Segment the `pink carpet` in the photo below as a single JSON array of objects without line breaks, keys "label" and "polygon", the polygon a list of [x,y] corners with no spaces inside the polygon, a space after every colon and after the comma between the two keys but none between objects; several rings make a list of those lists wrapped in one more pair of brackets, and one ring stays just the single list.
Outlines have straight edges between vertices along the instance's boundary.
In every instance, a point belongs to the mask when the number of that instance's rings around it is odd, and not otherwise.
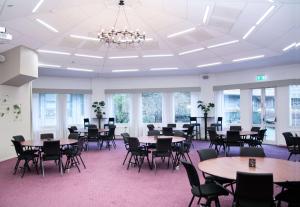
[{"label": "pink carpet", "polygon": [[[172,207],[182,207],[187,206],[191,198],[190,188],[187,176],[182,165],[179,170],[174,171],[166,169],[166,165],[159,163],[157,174],[149,169],[146,162],[139,174],[137,168],[132,167],[128,170],[122,164],[125,155],[125,151],[122,142],[117,141],[117,150],[109,150],[105,149],[101,151],[96,150],[92,150],[83,153],[83,158],[88,169],[83,169],[82,165],[80,174],[75,167],[68,172],[61,176],[53,162],[47,162],[45,170],[45,177],[36,174],[34,170],[25,174],[24,178],[20,178],[20,171],[15,175],[11,174],[16,160],[12,159],[0,163],[0,207],[27,207],[38,206],[45,207],[56,206],[71,207],[87,206],[91,207],[98,206],[102,207],[118,206],[127,207],[131,206],[136,207],[142,206]],[[277,147],[265,146],[266,153],[270,157],[281,157],[285,159],[288,155],[285,149]],[[207,142],[198,142],[192,150],[191,156],[195,165],[199,160],[196,149],[207,148]],[[222,207],[229,207],[232,203],[232,196],[220,197]],[[193,206],[197,206],[195,199]],[[237,151],[232,150],[234,155]],[[276,187],[276,192],[280,189]],[[203,182],[202,176],[200,181]]]}]

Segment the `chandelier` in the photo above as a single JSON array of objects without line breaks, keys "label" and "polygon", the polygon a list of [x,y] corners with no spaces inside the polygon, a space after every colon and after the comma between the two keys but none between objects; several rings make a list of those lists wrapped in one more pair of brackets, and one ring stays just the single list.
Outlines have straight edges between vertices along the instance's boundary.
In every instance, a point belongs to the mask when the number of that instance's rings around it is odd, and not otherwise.
[{"label": "chandelier", "polygon": [[110,44],[115,43],[113,44],[122,45],[138,44],[145,41],[145,32],[140,32],[138,28],[134,31],[130,30],[126,27],[122,30],[120,30],[116,29],[117,24],[121,11],[122,10],[126,20],[128,26],[130,27],[128,19],[125,11],[124,4],[125,6],[124,0],[120,0],[118,6],[119,4],[119,7],[116,19],[114,25],[111,29],[106,30],[102,29],[98,34],[98,39],[103,42]]}]

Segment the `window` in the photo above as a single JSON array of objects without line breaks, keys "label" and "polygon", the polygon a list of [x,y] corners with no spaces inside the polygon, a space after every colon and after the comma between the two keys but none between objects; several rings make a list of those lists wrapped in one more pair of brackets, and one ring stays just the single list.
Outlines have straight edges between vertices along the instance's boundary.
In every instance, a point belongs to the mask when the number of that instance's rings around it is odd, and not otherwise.
[{"label": "window", "polygon": [[175,123],[186,123],[190,121],[191,107],[191,93],[189,92],[175,92],[173,98],[174,96],[174,103],[175,119]]},{"label": "window", "polygon": [[70,125],[75,125],[82,124],[84,117],[84,95],[82,94],[67,94],[67,124]]},{"label": "window", "polygon": [[162,95],[161,93],[149,92],[146,92],[142,93],[142,111],[143,123],[162,123]]},{"label": "window", "polygon": [[128,94],[114,94],[112,98],[113,104],[113,112],[116,119],[116,123],[129,123],[129,108],[130,110],[129,98]]},{"label": "window", "polygon": [[235,124],[240,123],[240,90],[238,89],[234,90],[225,90],[223,91],[224,97],[224,111],[225,123],[230,124]]},{"label": "window", "polygon": [[42,123],[40,123],[44,126],[55,126],[56,124],[56,94],[40,94],[39,97],[39,107],[40,105],[39,114],[39,118]]},{"label": "window", "polygon": [[261,124],[261,119],[262,107],[262,90],[260,89],[253,89],[252,94],[252,124]]},{"label": "window", "polygon": [[290,108],[289,106],[290,114],[290,126],[296,127],[300,127],[300,85],[293,85],[289,87],[289,94],[290,104],[289,102]]}]

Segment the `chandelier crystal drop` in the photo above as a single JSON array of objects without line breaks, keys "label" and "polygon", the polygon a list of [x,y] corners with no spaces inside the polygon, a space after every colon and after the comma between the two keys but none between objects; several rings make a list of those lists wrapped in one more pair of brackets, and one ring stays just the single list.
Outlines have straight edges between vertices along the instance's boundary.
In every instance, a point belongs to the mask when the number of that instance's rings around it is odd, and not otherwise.
[{"label": "chandelier crystal drop", "polygon": [[98,39],[103,42],[108,44],[127,45],[138,44],[144,42],[146,38],[145,32],[140,32],[138,28],[134,31],[126,28],[122,29],[116,29],[116,26],[122,9],[128,26],[130,29],[129,21],[128,21],[124,6],[125,5],[124,0],[120,0],[119,3],[119,7],[117,15],[114,26],[110,29],[107,30],[103,29],[98,34]]}]

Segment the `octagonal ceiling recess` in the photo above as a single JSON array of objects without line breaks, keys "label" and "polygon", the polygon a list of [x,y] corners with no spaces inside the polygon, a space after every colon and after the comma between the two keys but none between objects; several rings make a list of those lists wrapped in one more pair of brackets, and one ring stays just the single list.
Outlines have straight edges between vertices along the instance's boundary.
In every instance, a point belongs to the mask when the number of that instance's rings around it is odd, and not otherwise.
[{"label": "octagonal ceiling recess", "polygon": [[[255,62],[265,65],[266,61],[271,65],[289,61],[294,63],[299,61],[300,35],[300,1],[294,0],[150,0],[126,0],[126,12],[131,28],[138,28],[146,33],[146,41],[139,46],[125,47],[101,43],[97,38],[97,33],[103,28],[109,28],[113,25],[118,7],[118,0],[0,0],[0,26],[7,27],[7,32],[13,35],[13,40],[5,44],[0,44],[0,53],[19,45],[23,45],[37,50],[39,54],[40,72],[49,75],[83,74],[89,72],[92,76],[99,75],[118,76],[119,72],[133,74],[179,74],[201,72],[215,72],[227,70],[248,68],[246,63],[253,66]],[[121,27],[126,23],[121,20],[116,27]]]}]

